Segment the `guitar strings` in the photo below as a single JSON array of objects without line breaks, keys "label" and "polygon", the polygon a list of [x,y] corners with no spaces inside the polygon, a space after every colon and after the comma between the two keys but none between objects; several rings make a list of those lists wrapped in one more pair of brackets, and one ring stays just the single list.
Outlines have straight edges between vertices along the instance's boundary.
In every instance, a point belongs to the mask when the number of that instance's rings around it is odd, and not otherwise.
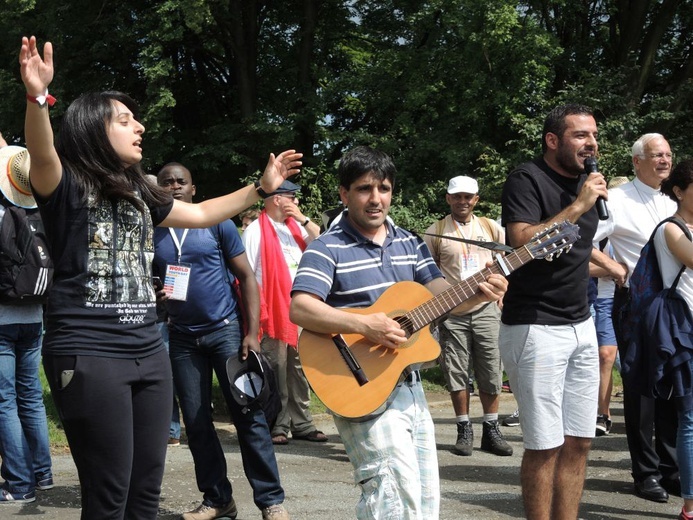
[{"label": "guitar strings", "polygon": [[[460,303],[454,304],[459,301],[460,296],[464,296],[464,301],[476,293],[470,282],[474,282],[477,288],[491,274],[500,274],[500,269],[495,263],[493,266],[485,268],[444,291],[434,298],[416,307],[404,315],[399,322],[402,327],[412,332],[416,332],[439,317],[450,311]],[[514,270],[520,267],[533,258],[526,245],[503,258]],[[445,306],[437,304],[439,300],[445,303]]]},{"label": "guitar strings", "polygon": [[[490,267],[486,268],[465,279],[428,301],[416,307],[401,317],[399,324],[412,333],[417,331],[437,318],[452,310],[456,306],[454,302],[460,302],[460,296],[464,296],[462,302],[474,295],[479,284],[485,280],[489,274],[498,274],[502,271],[496,262]],[[549,237],[554,230],[547,230],[544,234],[537,237],[533,240],[504,257],[504,261],[511,266],[511,272],[537,257],[528,250],[530,245],[536,248],[544,238]],[[560,247],[550,244],[558,255],[567,242],[564,238],[560,243]],[[544,257],[552,258],[553,252],[548,255],[547,243],[542,250]],[[445,306],[437,304],[439,301],[444,302]],[[476,288],[471,285],[471,281],[475,282]]]}]

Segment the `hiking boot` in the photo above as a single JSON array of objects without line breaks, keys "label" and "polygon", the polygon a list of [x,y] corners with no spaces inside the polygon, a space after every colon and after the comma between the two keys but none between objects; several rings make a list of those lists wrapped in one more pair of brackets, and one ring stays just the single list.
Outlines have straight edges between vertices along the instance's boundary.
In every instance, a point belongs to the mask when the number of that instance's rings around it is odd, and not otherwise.
[{"label": "hiking boot", "polygon": [[605,413],[597,416],[596,425],[595,435],[598,437],[607,435],[610,433],[612,422]]},{"label": "hiking boot", "polygon": [[472,426],[470,421],[465,421],[463,422],[457,422],[457,428],[458,434],[455,446],[453,448],[453,453],[464,456],[471,456],[472,454],[474,436]]},{"label": "hiking boot", "polygon": [[502,420],[502,425],[508,427],[515,427],[520,425],[519,414],[519,409],[516,409],[511,415],[507,417]]},{"label": "hiking boot", "polygon": [[195,509],[181,515],[180,520],[212,520],[220,518],[228,518],[235,520],[238,514],[235,502],[232,497],[230,502],[224,506],[215,507],[213,506],[209,506],[203,503]]},{"label": "hiking boot", "polygon": [[282,504],[275,504],[262,509],[262,520],[289,520],[290,518],[288,513]]},{"label": "hiking boot", "polygon": [[504,440],[499,427],[498,420],[492,421],[484,421],[481,445],[481,449],[499,456],[509,456],[513,454],[513,448]]}]

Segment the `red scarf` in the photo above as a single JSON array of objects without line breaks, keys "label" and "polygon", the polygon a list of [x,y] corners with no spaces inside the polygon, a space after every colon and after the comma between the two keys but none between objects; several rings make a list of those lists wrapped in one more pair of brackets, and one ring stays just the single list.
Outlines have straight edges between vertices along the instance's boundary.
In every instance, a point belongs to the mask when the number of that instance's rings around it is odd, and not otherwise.
[{"label": "red scarf", "polygon": [[[262,305],[266,306],[268,312],[263,312],[261,327],[267,336],[285,342],[295,348],[298,340],[298,327],[289,320],[290,296],[292,282],[288,266],[285,259],[277,233],[264,209],[259,218],[261,233],[260,249],[262,269],[262,286],[260,290],[262,298]],[[300,229],[293,218],[288,218],[285,222],[302,252],[307,245],[302,237]]]}]

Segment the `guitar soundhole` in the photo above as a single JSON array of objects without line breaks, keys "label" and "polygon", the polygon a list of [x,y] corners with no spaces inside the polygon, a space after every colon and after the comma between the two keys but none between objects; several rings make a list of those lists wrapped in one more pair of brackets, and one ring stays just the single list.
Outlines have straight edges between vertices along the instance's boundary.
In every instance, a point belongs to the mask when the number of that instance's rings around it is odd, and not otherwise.
[{"label": "guitar soundhole", "polygon": [[407,338],[411,338],[411,337],[416,331],[414,330],[410,319],[405,316],[399,316],[393,319],[398,322],[403,330],[405,331]]}]

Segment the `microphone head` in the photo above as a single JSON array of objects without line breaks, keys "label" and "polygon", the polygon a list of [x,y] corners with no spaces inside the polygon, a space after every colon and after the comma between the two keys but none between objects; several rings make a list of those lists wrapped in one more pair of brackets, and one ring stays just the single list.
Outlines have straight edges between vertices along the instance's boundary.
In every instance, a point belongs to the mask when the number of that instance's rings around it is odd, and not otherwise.
[{"label": "microphone head", "polygon": [[594,156],[590,156],[586,158],[585,157],[584,164],[585,173],[589,174],[593,172],[597,172],[598,171],[598,167],[596,158]]}]

